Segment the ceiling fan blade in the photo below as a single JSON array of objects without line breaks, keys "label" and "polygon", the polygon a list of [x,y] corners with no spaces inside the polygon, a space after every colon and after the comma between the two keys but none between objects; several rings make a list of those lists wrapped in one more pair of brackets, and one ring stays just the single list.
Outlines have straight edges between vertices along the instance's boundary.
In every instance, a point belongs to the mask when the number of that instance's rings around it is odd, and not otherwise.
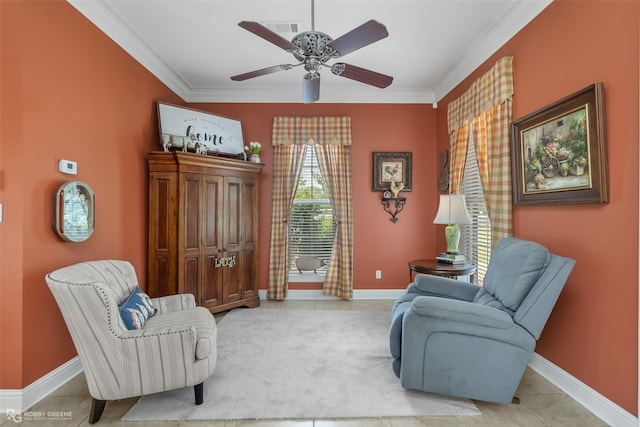
[{"label": "ceiling fan blade", "polygon": [[356,28],[329,43],[328,46],[332,48],[338,52],[339,56],[343,56],[347,54],[389,36],[386,27],[382,24],[374,20],[370,20]]},{"label": "ceiling fan blade", "polygon": [[376,72],[363,68],[343,63],[337,63],[332,65],[331,70],[333,74],[344,77],[377,87],[384,88],[390,85],[393,81],[393,77]]},{"label": "ceiling fan blade", "polygon": [[308,73],[304,76],[303,83],[303,103],[311,103],[315,102],[319,100],[320,84],[320,73]]},{"label": "ceiling fan blade", "polygon": [[301,64],[294,65],[290,64],[282,64],[265,68],[237,75],[231,77],[231,80],[237,81],[241,81],[268,74],[274,73],[279,71],[288,70],[296,66]]},{"label": "ceiling fan blade", "polygon": [[268,41],[287,51],[293,51],[297,50],[297,46],[257,22],[249,21],[241,21],[238,25],[243,28]]}]

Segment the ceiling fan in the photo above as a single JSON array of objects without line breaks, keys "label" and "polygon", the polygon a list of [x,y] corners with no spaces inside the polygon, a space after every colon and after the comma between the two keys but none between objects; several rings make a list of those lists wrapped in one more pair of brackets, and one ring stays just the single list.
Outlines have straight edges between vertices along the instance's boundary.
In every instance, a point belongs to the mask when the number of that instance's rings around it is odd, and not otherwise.
[{"label": "ceiling fan", "polygon": [[296,64],[283,64],[269,67],[230,77],[235,81],[241,81],[264,75],[287,70],[302,65],[307,72],[303,78],[303,103],[311,103],[319,100],[320,84],[320,68],[325,67],[330,69],[333,74],[344,77],[383,89],[392,83],[393,77],[352,65],[340,62],[329,65],[328,61],[340,57],[387,37],[388,33],[384,25],[374,20],[370,20],[334,40],[325,33],[315,31],[314,20],[314,0],[311,0],[311,31],[302,32],[289,41],[257,22],[243,21],[237,25],[289,52],[300,62]]}]

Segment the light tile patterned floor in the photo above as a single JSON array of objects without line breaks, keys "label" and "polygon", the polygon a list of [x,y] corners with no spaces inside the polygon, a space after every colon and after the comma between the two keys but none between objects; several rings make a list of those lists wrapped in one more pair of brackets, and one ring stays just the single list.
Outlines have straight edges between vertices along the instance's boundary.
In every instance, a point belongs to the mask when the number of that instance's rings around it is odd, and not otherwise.
[{"label": "light tile patterned floor", "polygon": [[[333,420],[275,421],[237,420],[239,421],[120,423],[121,418],[137,400],[137,398],[108,402],[102,417],[97,426],[138,427],[149,425],[156,427],[200,426],[221,427],[418,427],[478,426],[505,427],[521,426],[526,427],[556,427],[563,426],[588,427],[607,426],[605,423],[542,377],[528,368],[516,394],[522,403],[506,405],[481,402],[475,402],[483,415],[477,416],[451,417],[423,417]],[[69,419],[47,419],[46,426],[88,426],[88,418],[91,399],[88,392],[84,376],[81,374],[29,410],[33,412],[40,411],[46,412],[57,411],[71,413]],[[385,300],[318,300],[314,301],[287,301],[281,302],[263,301],[260,309],[331,310],[385,310],[390,312],[393,301]],[[45,421],[24,419],[19,425],[45,425]],[[1,427],[19,424],[1,414]],[[217,318],[224,317],[222,312]]]}]

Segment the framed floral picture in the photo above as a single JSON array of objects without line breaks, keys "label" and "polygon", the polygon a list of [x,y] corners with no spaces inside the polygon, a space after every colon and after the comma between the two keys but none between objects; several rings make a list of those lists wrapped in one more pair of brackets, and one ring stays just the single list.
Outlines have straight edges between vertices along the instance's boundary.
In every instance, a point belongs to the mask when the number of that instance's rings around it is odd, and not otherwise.
[{"label": "framed floral picture", "polygon": [[412,182],[412,152],[373,152],[373,182],[372,191],[389,191],[393,181],[395,185],[402,184],[403,187],[401,191],[411,192]]},{"label": "framed floral picture", "polygon": [[608,170],[605,131],[603,88],[602,83],[596,83],[511,123],[513,191],[515,205],[563,204],[586,203],[605,203],[609,202],[608,189]]}]

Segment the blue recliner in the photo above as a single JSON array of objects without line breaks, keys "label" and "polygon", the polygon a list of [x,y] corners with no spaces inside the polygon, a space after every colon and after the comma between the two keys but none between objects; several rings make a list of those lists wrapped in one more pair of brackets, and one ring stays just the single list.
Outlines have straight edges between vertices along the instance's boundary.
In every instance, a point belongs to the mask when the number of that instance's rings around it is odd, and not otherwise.
[{"label": "blue recliner", "polygon": [[502,403],[511,403],[537,341],[567,279],[575,264],[574,260],[551,254],[544,246],[510,236],[500,241],[493,250],[483,287],[447,278],[422,274],[417,275],[404,294],[394,303],[390,333],[390,348],[393,358],[393,370],[405,388],[446,395]]}]

